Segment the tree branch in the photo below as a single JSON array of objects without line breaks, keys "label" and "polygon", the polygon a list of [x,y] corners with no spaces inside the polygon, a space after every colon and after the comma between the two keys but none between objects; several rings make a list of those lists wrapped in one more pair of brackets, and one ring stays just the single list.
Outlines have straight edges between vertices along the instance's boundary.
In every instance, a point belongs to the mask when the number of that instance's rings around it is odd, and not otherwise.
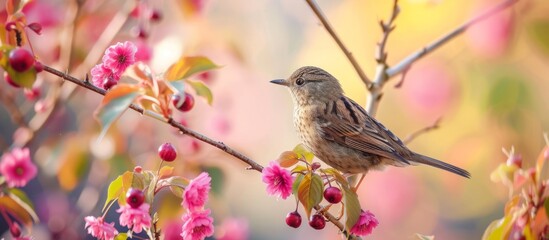
[{"label": "tree branch", "polygon": [[[261,172],[263,168],[261,165],[237,151],[229,147],[223,143],[218,141],[213,140],[202,134],[194,131],[186,127],[174,120],[170,117],[169,119],[164,119],[165,122],[173,127],[178,129],[182,133],[191,136],[195,138],[211,145],[239,159],[249,165],[251,169]],[[102,95],[106,95],[106,91],[93,85],[87,81],[83,81],[51,67],[44,65],[44,71],[48,72],[61,78],[69,81],[82,87]],[[146,111],[142,108],[132,103],[129,108],[139,113],[146,115]]]},{"label": "tree branch", "polygon": [[372,84],[370,80],[366,75],[352,54],[346,47],[341,40],[337,35],[318,5],[314,0],[306,0],[306,1],[317,17],[328,32],[349,60],[357,73],[366,86],[370,86]]},{"label": "tree branch", "polygon": [[422,49],[415,52],[411,54],[392,67],[387,69],[386,73],[389,79],[390,78],[400,73],[410,66],[413,63],[424,56],[433,51],[462,33],[466,30],[471,26],[485,19],[490,16],[511,6],[520,0],[504,0],[490,9],[466,22],[452,31],[444,35],[430,44],[426,46]]},{"label": "tree branch", "polygon": [[430,125],[416,131],[407,136],[403,141],[406,144],[408,144],[416,138],[421,135],[433,130],[437,129],[441,120],[441,118],[438,118],[434,123]]},{"label": "tree branch", "polygon": [[12,95],[12,94],[2,91],[0,91],[0,101],[1,101],[8,112],[12,119],[13,123],[17,124],[20,127],[26,127],[27,123],[25,122],[23,114],[19,111],[19,109],[15,103],[15,101]]},{"label": "tree branch", "polygon": [[370,116],[375,116],[379,102],[382,96],[382,88],[385,82],[388,78],[386,71],[388,67],[386,60],[387,60],[387,54],[385,50],[386,45],[390,34],[395,28],[394,21],[397,17],[400,11],[398,4],[398,0],[394,0],[393,5],[392,12],[390,17],[387,23],[380,21],[380,25],[383,33],[382,38],[378,45],[376,56],[377,65],[375,74],[373,84],[367,87],[370,92],[366,105],[366,109]]}]

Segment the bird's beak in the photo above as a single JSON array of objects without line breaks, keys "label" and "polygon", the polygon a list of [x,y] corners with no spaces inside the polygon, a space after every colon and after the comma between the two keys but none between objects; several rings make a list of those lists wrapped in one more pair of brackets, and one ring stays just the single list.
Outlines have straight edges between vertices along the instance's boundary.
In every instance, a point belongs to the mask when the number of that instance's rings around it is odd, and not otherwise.
[{"label": "bird's beak", "polygon": [[283,79],[276,79],[269,82],[280,85],[287,86],[289,85],[287,81]]}]

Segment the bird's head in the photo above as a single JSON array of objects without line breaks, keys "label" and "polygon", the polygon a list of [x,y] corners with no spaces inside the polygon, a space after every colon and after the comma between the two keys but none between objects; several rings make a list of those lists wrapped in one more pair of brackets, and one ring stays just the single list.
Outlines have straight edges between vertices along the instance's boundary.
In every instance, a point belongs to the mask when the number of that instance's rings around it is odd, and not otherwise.
[{"label": "bird's head", "polygon": [[272,80],[271,83],[286,86],[289,88],[296,103],[300,105],[307,105],[314,104],[315,101],[325,102],[340,98],[343,93],[343,91],[337,79],[321,68],[310,66],[306,66],[298,69],[287,79],[280,79]]}]

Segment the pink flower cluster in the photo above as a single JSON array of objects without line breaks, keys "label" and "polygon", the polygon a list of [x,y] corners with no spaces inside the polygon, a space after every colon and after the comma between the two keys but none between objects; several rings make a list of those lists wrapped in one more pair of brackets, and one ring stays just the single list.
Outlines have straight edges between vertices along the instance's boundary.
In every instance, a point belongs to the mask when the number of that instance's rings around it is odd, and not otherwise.
[{"label": "pink flower cluster", "polygon": [[86,222],[85,227],[86,228],[88,228],[88,234],[89,234],[98,239],[103,240],[112,240],[118,233],[118,232],[114,227],[114,223],[105,223],[103,217],[96,218],[92,216],[88,216],[84,218]]},{"label": "pink flower cluster", "polygon": [[96,86],[107,90],[117,84],[125,70],[136,61],[135,57],[137,50],[137,46],[131,42],[127,41],[123,43],[119,42],[114,45],[110,46],[106,51],[102,59],[102,63],[97,65],[91,69],[92,83]]},{"label": "pink flower cluster", "polygon": [[204,209],[204,206],[208,199],[208,194],[211,188],[211,178],[207,173],[203,172],[189,183],[183,194],[183,200],[182,205],[188,210],[182,217],[183,224],[181,236],[182,236],[184,240],[202,240],[213,235],[213,219],[210,215],[210,209]]},{"label": "pink flower cluster", "polygon": [[366,236],[372,233],[373,229],[378,226],[379,222],[378,221],[373,214],[369,211],[364,211],[362,210],[360,215],[359,218],[355,224],[350,230],[351,233],[358,236]]},{"label": "pink flower cluster", "polygon": [[149,212],[150,205],[146,203],[142,203],[139,207],[135,208],[132,207],[128,204],[121,206],[116,212],[120,213],[119,222],[121,226],[126,226],[134,232],[139,233],[145,228],[151,228],[151,218]]},{"label": "pink flower cluster", "polygon": [[291,195],[292,191],[293,179],[290,172],[286,169],[281,167],[277,161],[271,161],[269,165],[264,168],[262,172],[262,181],[267,184],[267,193],[270,195],[277,195],[283,199],[287,198]]},{"label": "pink flower cluster", "polygon": [[30,158],[29,148],[14,148],[11,152],[3,153],[0,164],[0,172],[4,177],[6,182],[9,187],[23,187],[32,179],[36,176],[37,172],[37,168],[32,162]]}]

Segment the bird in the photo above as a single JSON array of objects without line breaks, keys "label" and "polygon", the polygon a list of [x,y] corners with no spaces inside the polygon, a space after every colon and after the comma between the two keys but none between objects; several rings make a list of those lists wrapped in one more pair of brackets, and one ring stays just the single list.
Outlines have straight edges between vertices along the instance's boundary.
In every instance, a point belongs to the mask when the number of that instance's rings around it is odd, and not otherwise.
[{"label": "bird", "polygon": [[366,110],[350,98],[346,97],[338,80],[328,72],[318,67],[310,66],[305,66],[298,69],[287,79],[276,79],[269,82],[288,87],[291,93],[294,104],[293,122],[299,136],[305,146],[318,158],[330,166],[342,172],[351,174],[366,173],[371,169],[380,170],[387,166],[393,166],[402,167],[411,165],[424,164],[451,172],[466,178],[470,178],[470,173],[463,169],[447,163],[412,151],[394,134],[381,123],[368,114]]}]

